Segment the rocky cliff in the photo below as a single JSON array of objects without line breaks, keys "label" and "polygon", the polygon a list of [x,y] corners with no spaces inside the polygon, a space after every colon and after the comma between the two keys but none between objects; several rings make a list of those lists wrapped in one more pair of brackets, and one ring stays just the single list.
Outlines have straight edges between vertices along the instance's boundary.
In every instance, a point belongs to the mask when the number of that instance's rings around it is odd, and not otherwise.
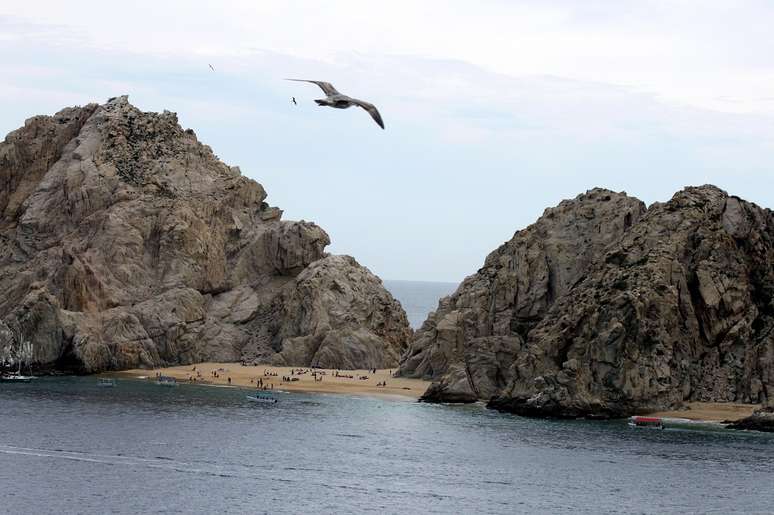
[{"label": "rocky cliff", "polygon": [[120,96],[104,104],[64,109],[54,116],[35,116],[0,143],[0,287],[6,294],[0,298],[0,361],[18,360],[22,349],[31,349],[31,356],[20,356],[39,369],[84,372],[208,361],[258,360],[305,367],[317,363],[338,367],[394,367],[411,333],[404,312],[373,274],[349,257],[325,255],[328,235],[314,223],[282,221],[280,209],[267,205],[264,188],[218,160],[209,147],[198,142],[193,130],[182,130],[174,113],[144,113]]},{"label": "rocky cliff", "polygon": [[595,189],[546,211],[536,223],[514,235],[512,239],[490,254],[479,271],[465,280],[453,295],[441,300],[437,311],[433,313],[418,331],[401,364],[400,373],[405,376],[434,380],[424,399],[450,402],[472,402],[478,399],[488,399],[501,391],[511,379],[510,366],[521,349],[528,334],[542,319],[550,307],[576,283],[607,246],[614,242],[641,217],[645,210],[644,203],[625,195],[601,189]]},{"label": "rocky cliff", "polygon": [[[452,297],[444,300],[417,335],[403,359],[401,373],[434,378],[435,382],[426,395],[426,400],[490,400],[490,407],[526,415],[570,417],[585,416],[621,416],[653,409],[672,408],[687,400],[710,401],[763,402],[772,397],[774,377],[774,217],[770,211],[731,196],[712,186],[682,190],[666,203],[653,205],[646,211],[640,202],[620,194],[594,190],[552,210],[488,258],[484,268],[466,280]],[[557,247],[556,240],[580,243]],[[544,249],[562,248],[560,253]]]}]

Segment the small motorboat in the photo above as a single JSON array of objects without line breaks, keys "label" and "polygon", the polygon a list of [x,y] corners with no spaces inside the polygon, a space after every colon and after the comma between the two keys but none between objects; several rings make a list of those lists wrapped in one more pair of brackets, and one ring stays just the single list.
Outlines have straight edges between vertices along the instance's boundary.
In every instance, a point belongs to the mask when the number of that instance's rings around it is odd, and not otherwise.
[{"label": "small motorboat", "polygon": [[110,378],[100,378],[97,385],[98,387],[111,388],[116,386],[116,383],[114,379]]},{"label": "small motorboat", "polygon": [[272,404],[279,402],[277,399],[270,395],[258,393],[254,395],[246,395],[247,399],[254,402]]},{"label": "small motorboat", "polygon": [[170,376],[159,376],[157,379],[156,384],[160,386],[169,387],[174,387],[179,386],[175,378]]},{"label": "small motorboat", "polygon": [[629,419],[629,426],[633,427],[642,428],[660,429],[664,429],[664,422],[662,418],[658,417],[650,417],[634,416]]},{"label": "small motorboat", "polygon": [[34,378],[34,376],[26,376],[19,373],[13,373],[7,374],[0,375],[0,382],[19,383],[30,383]]}]

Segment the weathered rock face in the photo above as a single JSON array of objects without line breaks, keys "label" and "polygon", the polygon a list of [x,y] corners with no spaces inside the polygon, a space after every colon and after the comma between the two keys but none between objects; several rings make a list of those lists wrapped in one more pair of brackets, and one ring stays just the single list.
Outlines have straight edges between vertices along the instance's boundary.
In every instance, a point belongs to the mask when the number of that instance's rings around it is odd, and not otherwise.
[{"label": "weathered rock face", "polygon": [[401,374],[428,377],[435,381],[424,397],[430,401],[468,402],[479,399],[490,400],[489,407],[525,415],[569,417],[588,416],[612,417],[675,407],[686,401],[768,402],[774,392],[774,214],[710,186],[679,191],[670,202],[645,208],[638,200],[597,189],[553,209],[487,258],[484,268],[463,283],[456,293],[443,301],[417,333],[401,363]]},{"label": "weathered rock face", "polygon": [[[338,367],[394,366],[410,332],[403,309],[383,288],[380,281],[351,258],[325,255],[328,235],[314,223],[281,221],[281,211],[265,203],[266,194],[261,185],[241,175],[238,168],[225,165],[188,130],[181,129],[174,113],[141,113],[122,96],[102,105],[66,109],[51,117],[34,117],[0,143],[0,287],[6,293],[0,300],[0,361],[17,359],[23,343],[31,343],[32,355],[25,358],[40,370],[55,369],[82,372],[216,360],[265,359],[306,367],[316,360]],[[314,352],[296,352],[299,337],[322,342]]]},{"label": "weathered rock face", "polygon": [[513,375],[507,387],[490,403],[493,407],[524,414],[621,416],[645,410],[674,407],[684,401],[766,402],[774,393],[774,218],[772,212],[726,194],[715,187],[707,186],[680,191],[670,202],[655,205],[613,245],[608,248],[603,259],[591,267],[583,280],[562,297],[529,335],[511,370]]},{"label": "weathered rock face", "polygon": [[348,256],[329,256],[310,265],[284,290],[279,300],[283,313],[280,319],[283,323],[276,335],[277,340],[282,342],[282,351],[273,358],[278,365],[287,365],[297,362],[305,362],[325,368],[385,368],[395,366],[412,335],[404,312],[399,303],[384,289],[381,280]]},{"label": "weathered rock face", "polygon": [[417,332],[409,350],[403,357],[400,370],[401,375],[435,380],[425,396],[425,400],[467,402],[494,397],[512,378],[511,365],[522,348],[527,335],[540,321],[552,305],[582,278],[591,264],[602,255],[605,248],[619,239],[645,212],[645,204],[624,194],[596,189],[546,211],[535,224],[515,234],[513,238],[487,257],[484,267],[464,281],[453,295],[440,301],[438,308]]}]

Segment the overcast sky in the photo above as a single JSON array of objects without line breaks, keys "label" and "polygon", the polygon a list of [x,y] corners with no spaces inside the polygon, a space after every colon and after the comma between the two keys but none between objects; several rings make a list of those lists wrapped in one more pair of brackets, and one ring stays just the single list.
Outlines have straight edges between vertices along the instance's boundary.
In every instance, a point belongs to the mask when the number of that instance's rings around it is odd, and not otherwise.
[{"label": "overcast sky", "polygon": [[[270,203],[285,209],[285,219],[314,220],[332,235],[331,252],[350,254],[385,279],[457,281],[477,270],[489,252],[539,216],[545,208],[596,186],[626,191],[648,203],[667,200],[685,185],[711,183],[766,207],[774,207],[774,2],[693,0],[579,1],[307,1],[82,1],[4,0],[0,6],[0,134],[18,128],[27,117],[126,93],[141,110],[171,110],[225,161],[265,185]],[[283,76],[332,81],[342,92],[374,102],[381,110],[387,129],[380,130],[363,110],[318,108],[312,100],[323,95],[314,85],[282,81]]]}]

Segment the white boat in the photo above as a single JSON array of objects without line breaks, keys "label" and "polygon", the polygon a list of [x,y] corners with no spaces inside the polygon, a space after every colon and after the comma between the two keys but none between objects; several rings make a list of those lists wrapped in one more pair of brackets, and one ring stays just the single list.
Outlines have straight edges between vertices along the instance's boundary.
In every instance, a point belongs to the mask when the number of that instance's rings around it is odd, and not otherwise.
[{"label": "white boat", "polygon": [[110,378],[100,378],[98,383],[97,386],[101,387],[110,388],[115,387],[116,383],[114,379]]},{"label": "white boat", "polygon": [[262,403],[273,404],[278,402],[278,400],[272,396],[264,394],[257,394],[253,395],[246,395],[247,399],[254,402]]},{"label": "white boat", "polygon": [[28,376],[22,375],[18,373],[8,374],[0,375],[0,382],[25,383],[30,383],[35,376]]}]

